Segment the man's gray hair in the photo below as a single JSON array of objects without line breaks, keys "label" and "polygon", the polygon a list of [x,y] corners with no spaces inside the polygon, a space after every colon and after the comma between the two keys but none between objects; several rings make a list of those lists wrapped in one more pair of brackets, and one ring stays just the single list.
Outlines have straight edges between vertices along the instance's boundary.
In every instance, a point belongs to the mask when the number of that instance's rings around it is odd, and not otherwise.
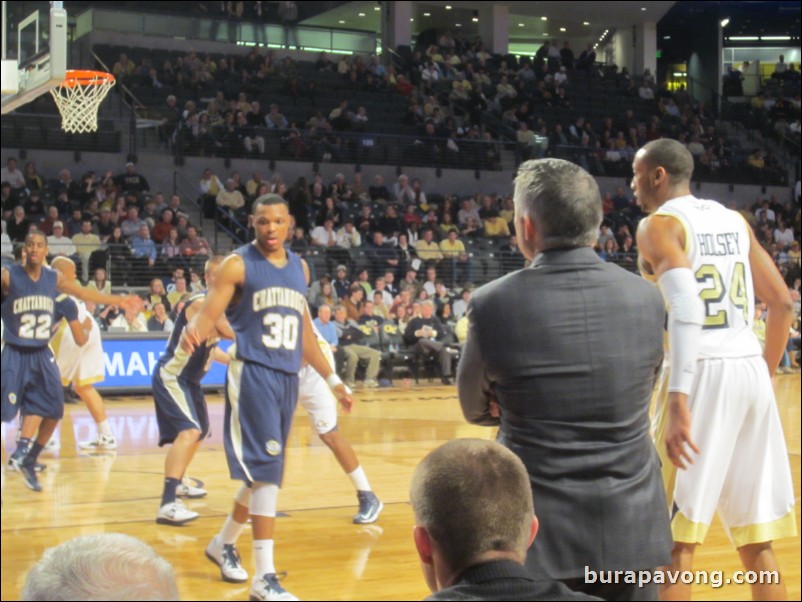
[{"label": "man's gray hair", "polygon": [[493,441],[474,439],[455,439],[441,446],[425,457],[414,471],[410,488],[410,499],[417,524],[424,527],[440,548],[445,561],[454,572],[468,567],[479,555],[492,551],[515,552],[523,562],[529,542],[531,520],[534,515],[532,492],[527,471],[522,462],[513,452]]},{"label": "man's gray hair", "polygon": [[47,549],[42,558],[29,572],[20,599],[26,601],[108,600],[133,601],[179,600],[173,567],[145,543],[131,536],[115,533],[100,534],[76,537],[56,547]]},{"label": "man's gray hair", "polygon": [[579,166],[564,160],[550,158],[527,161],[520,166],[515,181],[514,197],[516,216],[528,215],[536,224],[541,234],[541,249],[592,246],[597,239],[599,226],[602,220],[602,205],[598,185],[593,177]]}]

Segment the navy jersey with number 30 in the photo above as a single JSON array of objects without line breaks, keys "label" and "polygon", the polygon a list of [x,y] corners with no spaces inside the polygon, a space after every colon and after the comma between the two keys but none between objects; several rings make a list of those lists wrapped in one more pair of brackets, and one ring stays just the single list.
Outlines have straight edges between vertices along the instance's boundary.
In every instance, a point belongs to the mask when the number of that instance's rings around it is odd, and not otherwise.
[{"label": "navy jersey with number 30", "polygon": [[[6,343],[14,346],[31,348],[45,347],[49,344],[52,334],[51,328],[54,323],[55,300],[59,295],[57,284],[58,276],[56,271],[47,267],[42,267],[41,276],[37,281],[32,280],[23,267],[16,264],[9,267],[10,285],[7,298],[2,306],[2,317],[5,329],[4,338]],[[68,321],[77,319],[77,309],[64,316]]]},{"label": "navy jersey with number 30", "polygon": [[234,251],[243,258],[245,266],[245,277],[240,302],[226,310],[226,315],[236,335],[237,359],[263,365],[272,369],[296,375],[301,367],[303,318],[306,307],[306,281],[300,257],[289,251],[287,265],[277,268],[251,243]]}]

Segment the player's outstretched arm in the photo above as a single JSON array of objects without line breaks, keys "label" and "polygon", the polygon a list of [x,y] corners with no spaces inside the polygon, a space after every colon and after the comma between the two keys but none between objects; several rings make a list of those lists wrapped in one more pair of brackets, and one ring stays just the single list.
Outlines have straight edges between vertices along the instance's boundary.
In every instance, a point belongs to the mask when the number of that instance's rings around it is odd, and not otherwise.
[{"label": "player's outstretched arm", "polygon": [[754,233],[750,226],[750,262],[756,296],[763,302],[767,303],[766,334],[764,352],[764,357],[771,374],[775,372],[779,364],[788,341],[788,335],[793,319],[793,303],[788,289],[780,273],[769,255],[756,240]]},{"label": "player's outstretched arm", "polygon": [[232,254],[225,259],[218,270],[214,283],[196,314],[189,320],[181,336],[180,345],[186,352],[191,352],[214,332],[217,323],[234,297],[238,286],[243,284],[245,276],[245,265],[240,255]]},{"label": "player's outstretched arm", "polygon": [[691,437],[691,417],[687,401],[693,382],[698,354],[699,340],[704,319],[704,307],[698,295],[697,285],[689,259],[685,253],[685,232],[679,221],[671,217],[655,215],[641,221],[637,234],[638,247],[644,264],[649,266],[657,279],[662,294],[669,309],[668,329],[670,366],[669,381],[669,405],[666,438],[667,453],[673,464],[684,470],[687,463],[693,463],[692,451],[698,454],[699,450]]},{"label": "player's outstretched arm", "polygon": [[10,271],[6,268],[2,268],[2,271],[0,272],[2,285],[2,296],[4,300],[7,295],[10,287]]},{"label": "player's outstretched arm", "polygon": [[350,390],[341,381],[331,367],[318,342],[313,330],[310,312],[308,306],[304,310],[303,341],[303,360],[313,367],[327,382],[346,413],[350,413],[353,406],[353,401]]},{"label": "player's outstretched arm", "polygon": [[68,279],[59,271],[57,285],[59,291],[73,296],[85,302],[92,302],[101,305],[117,305],[126,308],[133,308],[138,302],[135,295],[124,296],[120,295],[107,295],[95,289],[91,289],[84,287],[76,282]]}]

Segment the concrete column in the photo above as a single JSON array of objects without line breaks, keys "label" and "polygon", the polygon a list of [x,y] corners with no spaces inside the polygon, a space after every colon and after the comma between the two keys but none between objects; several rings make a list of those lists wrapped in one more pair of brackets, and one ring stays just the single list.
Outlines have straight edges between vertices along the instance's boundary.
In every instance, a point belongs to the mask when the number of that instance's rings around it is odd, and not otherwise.
[{"label": "concrete column", "polygon": [[389,1],[381,2],[382,16],[381,23],[382,21],[381,39],[383,48],[390,48],[394,50],[400,45],[410,45],[412,38],[412,24],[410,20],[413,16],[412,7],[412,2],[409,0],[402,0],[400,1]]},{"label": "concrete column", "polygon": [[632,75],[641,75],[647,67],[655,76],[656,72],[656,59],[657,45],[656,22],[645,22],[636,25],[620,27],[615,34],[614,45],[614,59],[619,68],[626,67]]},{"label": "concrete column", "polygon": [[493,4],[489,7],[485,5],[479,9],[479,16],[478,31],[488,51],[492,53],[504,55],[508,53],[509,43],[509,7],[505,5]]}]

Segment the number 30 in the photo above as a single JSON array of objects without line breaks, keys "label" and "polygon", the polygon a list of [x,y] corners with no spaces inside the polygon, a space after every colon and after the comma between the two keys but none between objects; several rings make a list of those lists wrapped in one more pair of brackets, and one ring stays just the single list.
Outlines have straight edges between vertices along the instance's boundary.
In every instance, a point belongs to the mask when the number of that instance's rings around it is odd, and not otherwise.
[{"label": "number 30", "polygon": [[276,313],[269,313],[264,316],[263,321],[264,326],[269,327],[269,333],[262,336],[263,344],[270,349],[278,349],[282,347],[288,350],[295,350],[298,341],[299,323],[298,317],[294,315],[283,315]]}]

